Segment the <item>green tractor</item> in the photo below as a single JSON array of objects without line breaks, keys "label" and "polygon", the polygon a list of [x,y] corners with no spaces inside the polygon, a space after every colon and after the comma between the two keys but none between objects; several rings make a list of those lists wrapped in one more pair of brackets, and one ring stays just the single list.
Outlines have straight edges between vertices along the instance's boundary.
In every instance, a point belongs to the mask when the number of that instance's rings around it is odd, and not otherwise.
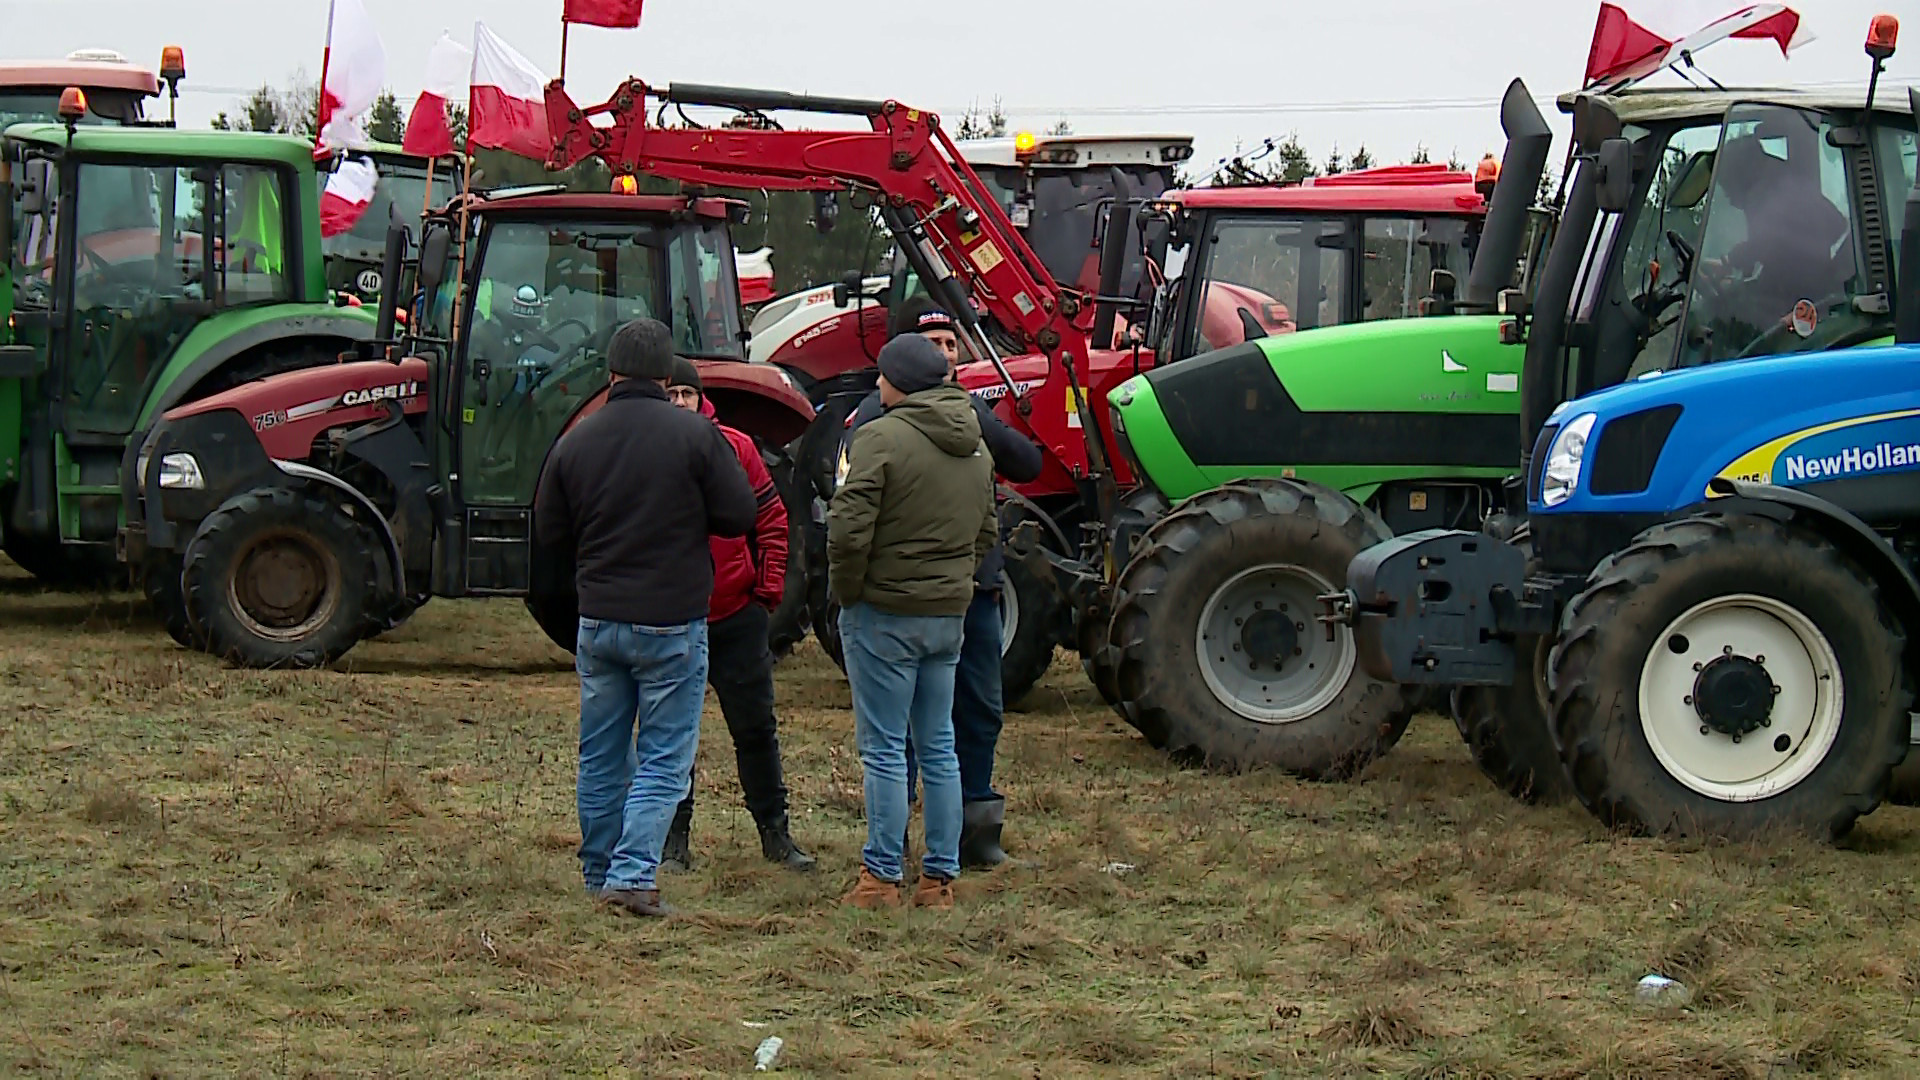
[{"label": "green tractor", "polygon": [[[1100,693],[1156,747],[1230,769],[1270,764],[1312,778],[1349,778],[1392,747],[1426,699],[1368,675],[1356,662],[1350,634],[1324,635],[1316,621],[1318,596],[1344,580],[1347,564],[1359,551],[1402,532],[1481,521],[1514,468],[1522,348],[1502,339],[1499,294],[1528,288],[1535,257],[1552,233],[1553,215],[1533,205],[1551,141],[1550,129],[1517,80],[1502,106],[1508,144],[1480,245],[1463,296],[1445,271],[1435,272],[1422,316],[1329,327],[1312,333],[1258,337],[1134,376],[1108,394],[1111,422],[1122,456],[1141,485],[1126,501],[1147,513],[1122,513],[1113,524],[1105,605],[1082,630],[1084,659]],[[1187,259],[1208,268],[1258,264],[1261,254],[1235,250],[1212,233],[1189,238]]]},{"label": "green tractor", "polygon": [[[405,153],[395,144],[375,143],[350,153],[372,160],[379,178],[372,201],[357,223],[346,232],[322,240],[327,288],[369,305],[377,304],[383,288],[382,269],[388,227],[394,223],[416,223],[427,210],[446,205],[459,190],[458,158],[427,159]],[[412,263],[407,264],[400,290],[401,295],[411,295]],[[321,163],[322,185],[335,158]]]},{"label": "green tractor", "polygon": [[[131,469],[132,437],[163,411],[275,372],[326,363],[374,333],[374,312],[330,302],[323,272],[312,145],[296,136],[80,124],[86,99],[72,90],[63,98],[60,123],[16,123],[0,139],[0,234],[10,255],[0,294],[8,325],[0,349],[0,545],[19,566],[48,583],[103,585],[117,575],[115,541],[122,522],[122,476]],[[178,580],[178,569],[152,577],[161,589]]]}]

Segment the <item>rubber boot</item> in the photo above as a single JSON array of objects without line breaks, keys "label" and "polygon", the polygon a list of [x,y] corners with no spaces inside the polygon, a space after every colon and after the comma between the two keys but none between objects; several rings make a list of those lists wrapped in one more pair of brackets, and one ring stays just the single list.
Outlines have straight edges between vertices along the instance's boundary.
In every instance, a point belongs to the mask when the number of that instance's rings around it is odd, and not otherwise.
[{"label": "rubber boot", "polygon": [[963,869],[988,869],[1008,862],[1008,857],[1000,845],[1004,818],[1004,797],[965,803],[963,809],[963,824],[959,845],[960,863]]},{"label": "rubber boot", "polygon": [[758,827],[764,857],[769,861],[779,864],[787,869],[802,872],[812,870],[816,864],[815,858],[798,847],[791,837],[787,816],[783,814],[777,818]]},{"label": "rubber boot", "polygon": [[662,872],[677,873],[691,872],[694,864],[690,854],[690,813],[685,815],[676,814],[664,843],[659,868]]}]

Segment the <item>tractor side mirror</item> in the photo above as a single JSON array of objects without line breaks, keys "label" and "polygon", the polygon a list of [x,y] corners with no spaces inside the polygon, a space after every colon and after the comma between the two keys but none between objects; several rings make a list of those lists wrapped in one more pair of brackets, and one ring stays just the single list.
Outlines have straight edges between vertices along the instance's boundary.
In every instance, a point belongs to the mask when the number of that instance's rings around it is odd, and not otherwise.
[{"label": "tractor side mirror", "polygon": [[451,242],[451,232],[444,224],[428,223],[422,238],[420,260],[417,275],[420,289],[431,292],[444,283]]},{"label": "tractor side mirror", "polygon": [[835,308],[847,308],[855,296],[862,296],[864,281],[860,271],[849,271],[832,285],[832,297]]},{"label": "tractor side mirror", "polygon": [[19,211],[23,216],[32,217],[45,215],[49,209],[53,184],[53,162],[43,158],[33,158],[22,163],[19,168],[18,195]]},{"label": "tractor side mirror", "polygon": [[1632,196],[1633,180],[1630,142],[1623,137],[1608,138],[1600,144],[1596,159],[1596,166],[1598,170],[1596,195],[1598,208],[1604,213],[1621,213],[1629,208]]},{"label": "tractor side mirror", "polygon": [[1707,194],[1716,156],[1716,151],[1702,151],[1690,156],[1680,175],[1673,183],[1668,206],[1673,209],[1691,209],[1698,207]]},{"label": "tractor side mirror", "polygon": [[1449,314],[1453,311],[1458,288],[1457,276],[1447,269],[1433,269],[1430,275],[1428,295],[1419,301],[1418,306],[1421,315]]}]

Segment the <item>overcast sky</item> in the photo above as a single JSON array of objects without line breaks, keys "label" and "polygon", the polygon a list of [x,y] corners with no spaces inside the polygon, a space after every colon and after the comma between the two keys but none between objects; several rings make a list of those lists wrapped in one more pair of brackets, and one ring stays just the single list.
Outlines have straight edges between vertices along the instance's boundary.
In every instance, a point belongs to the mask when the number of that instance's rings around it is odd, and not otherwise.
[{"label": "overcast sky", "polygon": [[[1540,98],[1578,87],[1597,6],[1592,0],[1351,0],[1309,4],[1294,0],[1110,0],[1102,6],[1047,0],[976,0],[942,9],[794,3],[789,0],[648,0],[640,30],[574,28],[567,81],[576,101],[598,103],[629,73],[657,84],[680,80],[899,100],[940,112],[952,123],[969,104],[1001,98],[1015,127],[1041,129],[1064,116],[1081,132],[1161,131],[1194,135],[1197,165],[1207,166],[1236,146],[1295,130],[1319,160],[1336,141],[1347,152],[1364,143],[1382,163],[1403,160],[1422,142],[1442,161],[1452,151],[1468,162],[1501,145],[1495,101],[1516,75]],[[143,0],[0,0],[8,30],[0,52],[10,58],[58,57],[77,47],[109,47],[151,65],[165,43],[185,46],[190,77],[180,103],[182,125],[200,126],[265,80],[282,85],[297,67],[317,78],[327,17],[326,0],[191,0],[167,5]],[[405,104],[417,93],[427,50],[443,29],[470,43],[472,22],[479,18],[550,74],[558,73],[560,0],[369,0],[387,51],[389,83]],[[1885,0],[1803,0],[1801,7],[1817,39],[1785,61],[1769,43],[1726,42],[1702,57],[1702,66],[1727,85],[1863,85],[1869,64],[1861,49],[1867,24]],[[1896,88],[1920,80],[1920,37],[1890,63],[1889,78]]]}]

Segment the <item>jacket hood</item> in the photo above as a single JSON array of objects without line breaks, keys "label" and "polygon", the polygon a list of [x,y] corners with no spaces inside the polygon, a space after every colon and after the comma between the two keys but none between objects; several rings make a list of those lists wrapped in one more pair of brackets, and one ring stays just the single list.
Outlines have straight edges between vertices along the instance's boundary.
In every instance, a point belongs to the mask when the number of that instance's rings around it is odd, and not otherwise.
[{"label": "jacket hood", "polygon": [[968,457],[980,450],[981,428],[973,409],[972,396],[962,388],[950,384],[911,394],[886,411],[886,415],[897,417],[919,430],[944,452],[953,457]]}]

